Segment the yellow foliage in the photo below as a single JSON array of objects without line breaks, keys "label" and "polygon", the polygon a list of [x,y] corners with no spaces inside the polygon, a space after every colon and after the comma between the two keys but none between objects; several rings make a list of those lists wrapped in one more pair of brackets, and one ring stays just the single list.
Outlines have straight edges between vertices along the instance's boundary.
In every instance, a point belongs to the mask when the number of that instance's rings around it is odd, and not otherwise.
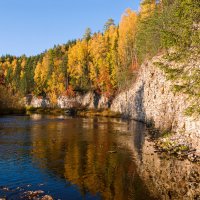
[{"label": "yellow foliage", "polygon": [[68,69],[70,74],[77,79],[79,79],[82,75],[83,77],[83,69],[85,62],[86,64],[86,59],[88,48],[87,50],[87,45],[86,41],[84,41],[78,40],[76,44],[76,45],[73,46],[69,48],[68,55]]},{"label": "yellow foliage", "polygon": [[[11,65],[13,69],[13,71],[15,71],[17,66],[17,59],[14,59],[11,64]],[[10,64],[9,62],[4,63],[7,64],[8,67]]]},{"label": "yellow foliage", "polygon": [[156,0],[152,0],[147,2],[149,3],[145,3],[145,0],[143,0],[140,6],[140,17],[143,19],[150,16],[153,12],[156,6]]},{"label": "yellow foliage", "polygon": [[80,87],[84,87],[83,79],[88,79],[89,58],[89,45],[87,41],[85,40],[78,40],[75,45],[69,48],[68,53],[68,72],[73,80],[75,80],[75,86],[79,85]]},{"label": "yellow foliage", "polygon": [[132,64],[133,59],[136,59],[135,50],[134,48],[136,31],[137,19],[137,14],[133,11],[131,9],[127,9],[123,15],[122,16],[119,26],[119,46],[118,50],[119,52],[120,62],[122,66],[126,66]]},{"label": "yellow foliage", "polygon": [[20,79],[23,79],[25,75],[23,71],[21,71],[20,75]]},{"label": "yellow foliage", "polygon": [[26,64],[26,59],[24,57],[21,62],[21,67],[23,70]]}]

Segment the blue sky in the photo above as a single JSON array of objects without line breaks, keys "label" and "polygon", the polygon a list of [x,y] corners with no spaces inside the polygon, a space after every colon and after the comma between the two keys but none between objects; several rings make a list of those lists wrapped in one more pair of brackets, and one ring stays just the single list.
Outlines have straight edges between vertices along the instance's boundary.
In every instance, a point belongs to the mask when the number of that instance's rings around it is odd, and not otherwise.
[{"label": "blue sky", "polygon": [[101,31],[107,19],[112,18],[118,23],[122,14],[126,8],[130,8],[134,10],[138,10],[139,0],[0,0],[0,6],[1,10],[0,15],[1,26],[0,31],[0,55],[10,54],[19,56],[23,54],[30,55],[35,55],[42,52],[46,49],[53,47],[54,44],[62,44],[67,42],[68,40],[82,37],[87,27],[91,28],[93,32]]}]

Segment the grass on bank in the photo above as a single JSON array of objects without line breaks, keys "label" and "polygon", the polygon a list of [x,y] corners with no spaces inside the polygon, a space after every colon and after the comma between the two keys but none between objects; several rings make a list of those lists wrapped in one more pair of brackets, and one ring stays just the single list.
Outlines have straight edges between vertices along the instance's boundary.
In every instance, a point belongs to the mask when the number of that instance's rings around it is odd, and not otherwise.
[{"label": "grass on bank", "polygon": [[26,110],[29,113],[45,114],[60,115],[60,114],[73,116],[88,117],[100,116],[105,117],[120,118],[121,116],[121,114],[117,112],[114,112],[108,109],[95,109],[77,108],[66,109],[56,108],[36,108],[28,106],[27,105]]},{"label": "grass on bank", "polygon": [[118,112],[114,112],[108,109],[86,109],[82,110],[77,110],[77,116],[88,117],[100,116],[104,117],[119,118],[123,116]]}]

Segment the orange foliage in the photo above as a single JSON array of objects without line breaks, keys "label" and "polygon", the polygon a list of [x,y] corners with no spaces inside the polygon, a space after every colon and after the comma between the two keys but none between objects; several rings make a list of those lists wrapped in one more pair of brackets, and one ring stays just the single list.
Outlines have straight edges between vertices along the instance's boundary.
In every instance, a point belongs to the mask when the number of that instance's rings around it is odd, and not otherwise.
[{"label": "orange foliage", "polygon": [[72,86],[70,84],[64,94],[66,96],[70,97],[74,97],[75,95],[75,93]]}]

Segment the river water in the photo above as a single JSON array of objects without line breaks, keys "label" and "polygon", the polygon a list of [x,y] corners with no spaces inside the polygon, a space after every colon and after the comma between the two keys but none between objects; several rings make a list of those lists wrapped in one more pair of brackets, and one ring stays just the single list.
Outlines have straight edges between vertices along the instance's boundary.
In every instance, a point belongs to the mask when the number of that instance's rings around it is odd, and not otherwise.
[{"label": "river water", "polygon": [[0,118],[0,198],[6,197],[8,199],[36,199],[36,196],[27,196],[27,191],[38,191],[40,198],[46,194],[51,196],[55,199],[67,200],[86,199],[106,199],[127,200],[131,199],[138,200],[165,199],[200,199],[200,166],[196,164],[191,163],[187,160],[181,161],[175,158],[157,154],[153,146],[153,142],[149,139],[148,132],[142,123],[131,121],[124,121],[119,119],[99,118],[73,118],[61,116],[44,116],[35,114],[28,116],[6,116]]}]

